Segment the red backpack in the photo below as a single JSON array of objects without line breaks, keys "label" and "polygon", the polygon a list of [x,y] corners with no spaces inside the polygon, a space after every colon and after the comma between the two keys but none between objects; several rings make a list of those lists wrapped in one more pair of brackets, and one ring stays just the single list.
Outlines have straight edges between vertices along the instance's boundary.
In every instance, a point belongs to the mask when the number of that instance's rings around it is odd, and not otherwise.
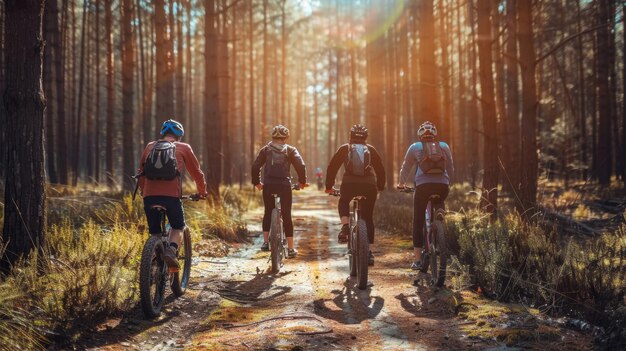
[{"label": "red backpack", "polygon": [[419,163],[419,167],[424,174],[443,174],[446,170],[446,161],[447,163],[446,155],[444,151],[439,142],[422,142],[423,150],[423,156]]}]

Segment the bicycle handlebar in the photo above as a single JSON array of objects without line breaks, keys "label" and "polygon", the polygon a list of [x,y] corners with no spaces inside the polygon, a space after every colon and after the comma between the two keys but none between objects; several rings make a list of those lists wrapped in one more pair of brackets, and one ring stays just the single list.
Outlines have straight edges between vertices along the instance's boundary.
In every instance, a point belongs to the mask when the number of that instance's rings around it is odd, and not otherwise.
[{"label": "bicycle handlebar", "polygon": [[340,190],[338,189],[333,188],[332,191],[333,192],[328,193],[329,196],[333,196],[340,197],[341,195]]},{"label": "bicycle handlebar", "polygon": [[185,200],[198,201],[202,199],[202,198],[199,193],[198,195],[196,192],[196,194],[184,195],[180,197],[181,200]]}]

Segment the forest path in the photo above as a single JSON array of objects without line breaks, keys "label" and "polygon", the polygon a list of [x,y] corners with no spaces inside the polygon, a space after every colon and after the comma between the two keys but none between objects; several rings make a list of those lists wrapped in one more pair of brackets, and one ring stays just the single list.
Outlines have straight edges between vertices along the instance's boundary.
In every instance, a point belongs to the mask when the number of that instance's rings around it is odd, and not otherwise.
[{"label": "forest path", "polygon": [[[103,325],[90,337],[89,348],[95,350],[168,350],[173,349],[206,350],[432,350],[485,349],[499,345],[495,342],[469,338],[460,329],[469,322],[454,315],[454,305],[460,301],[461,296],[446,289],[436,292],[426,286],[412,287],[415,274],[406,268],[410,261],[408,240],[400,240],[378,231],[375,249],[376,265],[370,268],[370,279],[373,285],[362,291],[354,287],[354,279],[349,279],[345,245],[337,244],[336,237],[339,225],[336,209],[337,199],[309,189],[295,194],[293,210],[296,246],[299,251],[298,258],[286,260],[279,274],[267,274],[269,253],[258,251],[262,240],[259,223],[262,217],[262,208],[248,214],[246,219],[255,238],[253,245],[245,247],[224,258],[199,258],[193,268],[190,287],[183,297],[175,300],[168,298],[162,316],[155,321],[144,321],[138,310],[133,317]],[[240,325],[260,321],[248,326]]]}]

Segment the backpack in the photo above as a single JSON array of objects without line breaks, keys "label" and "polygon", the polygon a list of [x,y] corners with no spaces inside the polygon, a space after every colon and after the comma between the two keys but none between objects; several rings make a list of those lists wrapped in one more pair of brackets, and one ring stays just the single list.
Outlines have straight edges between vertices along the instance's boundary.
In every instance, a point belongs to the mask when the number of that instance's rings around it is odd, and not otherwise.
[{"label": "backpack", "polygon": [[352,175],[359,176],[365,176],[371,168],[371,154],[367,146],[363,144],[350,144],[346,160],[345,161],[345,168],[348,173]]},{"label": "backpack", "polygon": [[145,161],[143,173],[149,180],[171,180],[179,176],[179,173],[177,165],[176,152],[176,147],[174,143],[164,140],[158,140],[155,144]]},{"label": "backpack", "polygon": [[283,149],[279,150],[270,145],[268,145],[269,154],[266,160],[265,166],[267,170],[265,173],[267,176],[279,178],[289,177],[289,168],[290,164],[289,159],[289,151],[288,147],[284,147]]},{"label": "backpack", "polygon": [[423,156],[419,163],[419,167],[424,174],[443,174],[446,170],[446,155],[439,142],[422,142],[423,150]]}]

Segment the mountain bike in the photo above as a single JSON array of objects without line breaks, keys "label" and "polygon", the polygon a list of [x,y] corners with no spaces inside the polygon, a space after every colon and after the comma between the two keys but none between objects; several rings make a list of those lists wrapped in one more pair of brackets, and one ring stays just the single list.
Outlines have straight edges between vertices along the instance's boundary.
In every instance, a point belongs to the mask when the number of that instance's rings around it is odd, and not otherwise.
[{"label": "mountain bike", "polygon": [[[270,258],[272,266],[271,271],[273,273],[278,273],[283,264],[282,261],[287,256],[286,237],[284,231],[282,220],[280,197],[278,194],[271,194],[274,198],[275,204],[271,214],[271,223],[269,236],[270,250]],[[300,190],[300,186],[297,184],[291,186],[291,190]]]},{"label": "mountain bike", "polygon": [[[442,205],[444,204],[433,206],[433,200],[439,199],[439,195],[432,195],[429,199],[425,212],[425,224],[423,229],[424,241],[424,248],[422,251],[422,273],[427,273],[430,267],[431,283],[437,287],[442,287],[445,281],[447,262],[447,248],[443,222],[445,218],[445,210]],[[401,192],[408,193],[414,193],[415,188],[398,188]],[[418,284],[416,279],[414,285]]]},{"label": "mountain bike", "polygon": [[[189,227],[184,228],[181,242],[177,252],[177,257],[180,267],[178,271],[168,269],[163,257],[166,249],[169,245],[169,238],[171,227],[167,221],[166,208],[158,204],[151,207],[158,212],[161,220],[161,232],[150,236],[144,245],[140,263],[140,296],[141,306],[145,316],[152,319],[159,315],[164,303],[166,286],[169,284],[174,296],[179,297],[185,293],[189,281],[192,259],[192,241]],[[181,196],[181,200],[189,200],[196,201],[200,200],[199,194]]]},{"label": "mountain bike", "polygon": [[[348,252],[350,276],[357,276],[357,285],[360,290],[366,289],[368,282],[369,245],[369,241],[366,222],[360,216],[360,201],[367,198],[364,196],[355,196],[350,203],[351,212],[350,210],[349,223],[350,233],[348,241]],[[329,195],[340,197],[340,191],[335,188]]]}]

